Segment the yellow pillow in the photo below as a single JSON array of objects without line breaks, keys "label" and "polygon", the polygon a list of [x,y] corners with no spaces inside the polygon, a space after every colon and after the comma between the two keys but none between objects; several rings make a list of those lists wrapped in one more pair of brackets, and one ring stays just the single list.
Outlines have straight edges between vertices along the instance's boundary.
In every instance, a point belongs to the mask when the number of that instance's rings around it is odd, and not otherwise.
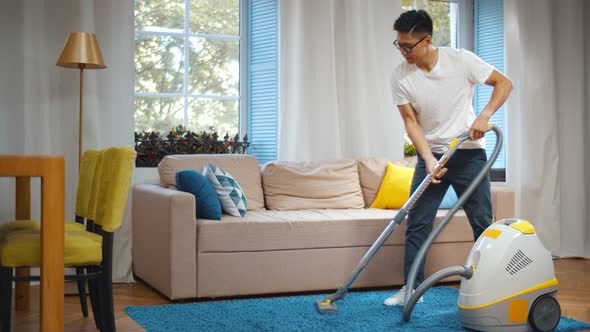
[{"label": "yellow pillow", "polygon": [[409,198],[412,180],[414,172],[414,168],[410,168],[398,166],[390,162],[387,166],[386,171],[375,199],[371,205],[370,208],[391,209],[398,209],[402,207]]}]

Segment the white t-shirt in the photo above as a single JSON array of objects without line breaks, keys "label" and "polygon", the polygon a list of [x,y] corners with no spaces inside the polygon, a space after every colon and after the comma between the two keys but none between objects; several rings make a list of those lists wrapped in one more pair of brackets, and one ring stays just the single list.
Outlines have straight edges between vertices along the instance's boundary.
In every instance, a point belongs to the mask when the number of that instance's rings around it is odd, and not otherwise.
[{"label": "white t-shirt", "polygon": [[[401,105],[410,104],[416,110],[418,122],[432,151],[438,153],[444,153],[452,139],[469,130],[476,117],[472,106],[475,84],[484,84],[495,68],[467,50],[444,47],[438,47],[439,53],[437,63],[431,72],[425,72],[413,64],[402,63],[393,72],[391,82],[393,98],[395,105]],[[479,140],[465,142],[460,148],[467,149],[485,148],[485,142],[483,138]]]}]

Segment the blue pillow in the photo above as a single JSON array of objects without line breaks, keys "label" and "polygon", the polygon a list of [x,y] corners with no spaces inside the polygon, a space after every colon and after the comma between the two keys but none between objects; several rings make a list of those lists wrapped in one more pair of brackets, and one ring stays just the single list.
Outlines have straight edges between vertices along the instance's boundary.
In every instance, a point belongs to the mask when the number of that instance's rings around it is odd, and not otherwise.
[{"label": "blue pillow", "polygon": [[457,195],[452,186],[449,186],[449,187],[439,207],[439,209],[450,209],[457,203],[458,199]]},{"label": "blue pillow", "polygon": [[216,191],[206,177],[202,174],[192,169],[187,169],[176,173],[176,185],[179,190],[193,194],[195,196],[196,206],[196,214],[197,218],[211,219],[216,220],[221,220],[221,205]]}]

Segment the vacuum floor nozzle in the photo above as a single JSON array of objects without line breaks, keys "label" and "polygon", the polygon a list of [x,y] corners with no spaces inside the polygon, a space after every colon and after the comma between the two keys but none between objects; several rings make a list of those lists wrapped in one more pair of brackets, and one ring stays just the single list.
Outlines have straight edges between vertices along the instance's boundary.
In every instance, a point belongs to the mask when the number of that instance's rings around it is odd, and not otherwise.
[{"label": "vacuum floor nozzle", "polygon": [[329,300],[316,300],[316,307],[319,313],[326,314],[337,314],[337,308],[335,303],[333,303]]}]

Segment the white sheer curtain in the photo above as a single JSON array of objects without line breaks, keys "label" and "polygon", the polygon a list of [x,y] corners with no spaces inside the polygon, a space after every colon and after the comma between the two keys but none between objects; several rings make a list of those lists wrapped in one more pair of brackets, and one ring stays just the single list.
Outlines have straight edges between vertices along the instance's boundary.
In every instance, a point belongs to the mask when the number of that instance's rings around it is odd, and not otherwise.
[{"label": "white sheer curtain", "polygon": [[389,79],[393,69],[402,59],[398,51],[394,49],[392,43],[395,38],[392,24],[402,11],[400,1],[382,0],[282,0],[280,4],[280,103],[279,160],[313,160],[363,157],[367,156],[401,158],[403,154],[403,124],[396,108],[392,104]]},{"label": "white sheer curtain", "polygon": [[[133,86],[134,64],[133,0],[85,0],[23,0],[23,1],[0,1],[0,53],[2,74],[0,81],[0,153],[50,154],[63,155],[66,161],[66,216],[73,218],[77,183],[77,160],[79,96],[79,70],[57,67],[55,63],[71,31],[96,32],[108,69],[84,71],[84,149],[133,144]],[[130,218],[126,215],[123,227],[115,234],[114,281],[131,281]],[[0,220],[14,219],[14,180],[3,180],[0,184]],[[32,202],[32,217],[39,218],[38,182],[33,181]]]},{"label": "white sheer curtain", "polygon": [[517,216],[531,220],[544,243],[554,255],[563,257],[574,256],[590,258],[590,227],[588,215],[590,178],[585,171],[590,165],[589,150],[590,137],[587,133],[590,123],[588,118],[590,101],[590,53],[588,47],[590,40],[590,4],[582,0],[553,1],[549,0],[523,0],[519,1],[505,1],[506,73],[513,80],[515,88],[508,102],[507,123],[508,182],[517,192]]}]

